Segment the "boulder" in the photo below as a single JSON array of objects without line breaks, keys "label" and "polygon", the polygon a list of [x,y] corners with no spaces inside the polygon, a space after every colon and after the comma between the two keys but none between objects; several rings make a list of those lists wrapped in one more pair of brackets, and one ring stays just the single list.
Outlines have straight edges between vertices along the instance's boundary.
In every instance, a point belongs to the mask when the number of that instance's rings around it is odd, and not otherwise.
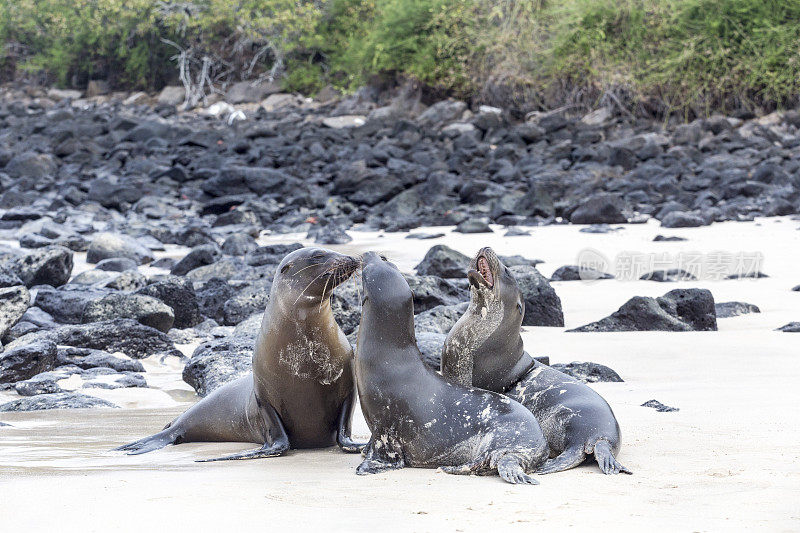
[{"label": "boulder", "polygon": [[101,368],[108,368],[118,372],[144,372],[145,370],[141,362],[136,360],[122,358],[111,354],[106,351],[86,348],[77,348],[68,346],[58,347],[55,364],[58,366],[74,366],[82,369]]},{"label": "boulder", "polygon": [[621,199],[615,195],[607,194],[598,194],[591,197],[585,201],[573,211],[570,217],[570,221],[574,224],[615,224],[627,222],[627,218],[623,213],[624,205]]},{"label": "boulder", "polygon": [[760,309],[755,305],[743,302],[733,301],[731,302],[723,302],[715,304],[715,309],[717,318],[726,318],[753,313],[760,313]]},{"label": "boulder", "polygon": [[610,316],[598,321],[570,330],[572,332],[608,332],[631,331],[717,331],[713,294],[706,289],[676,289],[659,298],[642,297],[638,296],[631,299]]},{"label": "boulder", "polygon": [[670,269],[666,270],[657,270],[642,275],[639,279],[648,281],[665,282],[696,281],[697,278],[692,274],[682,269]]},{"label": "boulder", "polygon": [[800,322],[791,322],[777,329],[777,331],[786,332],[800,332]]},{"label": "boulder", "polygon": [[447,334],[453,326],[467,310],[469,306],[469,302],[464,302],[457,305],[451,305],[449,306],[441,305],[416,315],[415,320],[415,328],[418,338],[420,333],[425,332],[430,332],[442,334]]},{"label": "boulder", "polygon": [[467,272],[471,259],[467,256],[450,248],[445,245],[436,245],[429,249],[422,261],[415,267],[418,275],[423,276],[437,276],[443,278],[466,278]]},{"label": "boulder", "polygon": [[62,286],[68,282],[73,268],[73,251],[61,246],[49,246],[29,252],[22,256],[6,262],[5,267],[19,277],[28,288],[36,285],[50,285],[56,287]]},{"label": "boulder", "polygon": [[2,338],[10,328],[14,326],[22,317],[28,309],[30,305],[30,295],[27,289],[23,286],[16,286],[14,287],[0,288],[0,338]]},{"label": "boulder", "polygon": [[517,283],[522,293],[525,306],[522,326],[537,326],[564,327],[564,319],[561,301],[547,279],[533,266],[518,265],[509,268]]},{"label": "boulder", "polygon": [[421,276],[410,274],[404,275],[413,293],[414,311],[417,314],[441,305],[449,306],[456,305],[469,300],[470,294],[466,284],[459,285],[450,280],[445,279],[437,276]]},{"label": "boulder", "polygon": [[551,276],[550,281],[592,281],[599,280],[614,279],[614,275],[603,272],[587,267],[575,265],[567,265],[558,268]]},{"label": "boulder", "polygon": [[104,321],[120,318],[126,318],[133,319],[142,324],[166,333],[172,326],[174,322],[174,314],[172,308],[155,298],[139,294],[133,294],[113,293],[93,301],[86,306],[81,320],[83,324]]},{"label": "boulder", "polygon": [[550,367],[570,376],[584,383],[609,382],[622,382],[624,381],[613,369],[601,364],[590,362],[573,362],[565,364],[554,364]]},{"label": "boulder", "polygon": [[78,409],[102,407],[103,408],[117,408],[117,406],[110,402],[96,397],[74,392],[63,392],[54,394],[42,394],[13,401],[0,405],[0,412],[31,411],[57,409]]},{"label": "boulder", "polygon": [[49,371],[55,366],[57,345],[51,340],[40,340],[9,349],[0,354],[0,383],[10,383],[25,380],[43,372]]},{"label": "boulder", "polygon": [[252,283],[237,293],[225,302],[223,306],[223,312],[224,324],[230,326],[236,325],[250,317],[256,314],[263,315],[269,300],[272,283],[270,280],[261,280]]},{"label": "boulder", "polygon": [[213,340],[202,344],[195,351],[183,371],[183,380],[194,388],[199,396],[205,396],[221,386],[229,382],[246,375],[251,372],[255,337],[243,336],[231,336],[226,338]]},{"label": "boulder", "polygon": [[203,321],[196,293],[191,282],[184,278],[177,276],[167,276],[136,291],[137,294],[155,298],[170,307],[174,316],[173,327],[182,329],[195,326]]},{"label": "boulder", "polygon": [[87,253],[86,261],[89,263],[97,263],[103,259],[116,258],[127,258],[131,259],[139,264],[145,264],[151,262],[154,258],[151,251],[133,238],[125,235],[104,232],[96,235],[90,244]]},{"label": "boulder", "polygon": [[707,221],[699,215],[694,213],[677,211],[673,211],[664,216],[664,217],[661,221],[661,226],[668,228],[677,228],[698,227],[707,225]]},{"label": "boulder", "polygon": [[674,412],[679,411],[679,408],[672,407],[665,405],[658,401],[653,399],[642,404],[641,406],[646,407],[652,408],[659,412]]},{"label": "boulder", "polygon": [[447,336],[446,334],[427,331],[422,331],[416,334],[417,340],[417,344],[421,353],[423,361],[425,364],[434,370],[439,371],[441,367],[441,357],[444,343]]},{"label": "boulder", "polygon": [[161,91],[157,97],[157,103],[164,105],[178,106],[184,102],[186,93],[184,87],[180,86],[166,86]]}]

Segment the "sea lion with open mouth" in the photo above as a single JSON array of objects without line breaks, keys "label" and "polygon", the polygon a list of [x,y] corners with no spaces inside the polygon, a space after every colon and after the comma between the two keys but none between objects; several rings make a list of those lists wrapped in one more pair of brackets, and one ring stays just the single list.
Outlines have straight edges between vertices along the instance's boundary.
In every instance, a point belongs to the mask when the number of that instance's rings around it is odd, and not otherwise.
[{"label": "sea lion with open mouth", "polygon": [[324,249],[311,247],[299,249],[287,255],[280,264],[274,278],[269,299],[255,347],[252,373],[223,386],[193,406],[157,434],[117,448],[135,454],[150,452],[170,444],[212,441],[251,442],[263,444],[261,448],[211,460],[248,459],[280,455],[290,448],[321,448],[338,444],[345,452],[359,452],[364,446],[352,441],[350,435],[355,393],[352,365],[353,353],[352,347],[334,319],[330,304],[332,290],[352,275],[361,265],[357,259]]},{"label": "sea lion with open mouth", "polygon": [[512,274],[489,247],[480,250],[472,261],[468,275],[471,293],[470,307],[449,332],[443,350],[441,368],[443,376],[462,385],[471,385],[504,394],[524,405],[535,415],[544,431],[553,458],[536,471],[543,474],[561,471],[579,465],[592,453],[604,474],[632,473],[615,459],[621,445],[620,427],[608,403],[590,387],[533,359],[524,350],[520,332],[524,311],[521,293]]},{"label": "sea lion with open mouth", "polygon": [[534,416],[523,406],[502,395],[451,383],[423,363],[415,338],[412,290],[396,266],[372,252],[365,254],[362,274],[364,298],[355,359],[356,378],[362,410],[372,435],[357,473],[368,474],[405,467],[440,467],[447,473],[488,475],[496,472],[508,483],[537,484],[529,474],[547,459],[548,449],[540,427]]}]

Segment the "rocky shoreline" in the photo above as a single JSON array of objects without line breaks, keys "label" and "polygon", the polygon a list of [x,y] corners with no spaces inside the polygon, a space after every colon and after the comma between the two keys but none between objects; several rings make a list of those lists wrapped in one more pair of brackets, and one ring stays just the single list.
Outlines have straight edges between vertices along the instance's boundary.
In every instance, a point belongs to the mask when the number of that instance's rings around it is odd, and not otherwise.
[{"label": "rocky shoreline", "polygon": [[[516,227],[576,223],[595,233],[614,232],[613,224],[642,222],[653,216],[667,229],[800,213],[800,113],[790,112],[746,119],[717,117],[672,127],[610,114],[604,108],[583,117],[564,111],[535,115],[522,122],[510,121],[504,111],[446,100],[428,107],[400,98],[388,103],[366,91],[341,100],[315,102],[288,95],[271,95],[261,102],[217,103],[203,110],[182,111],[164,96],[109,95],[83,99],[79,93],[0,90],[0,242],[0,328],[0,388],[13,390],[23,398],[0,405],[0,411],[112,406],[110,402],[80,393],[79,389],[147,387],[142,358],[185,358],[175,344],[201,343],[184,365],[183,378],[202,396],[249,370],[252,346],[276,266],[284,255],[302,244],[258,245],[258,236],[300,232],[323,246],[350,242],[349,230],[403,231],[421,226],[450,225],[461,233],[491,233],[490,223],[506,226],[505,235],[526,234]],[[436,367],[444,336],[463,311],[469,292],[464,274],[469,258],[443,245],[435,245],[407,278],[414,291],[418,340],[427,362]],[[717,304],[707,289],[678,289],[658,298],[635,297],[607,318],[572,331],[714,331],[717,317],[753,312],[751,304]],[[525,294],[525,326],[565,326],[561,300],[533,257],[504,257]],[[334,295],[333,306],[338,322],[354,343],[360,310],[357,287],[345,283]],[[584,364],[562,367],[588,380],[621,379],[612,369]],[[581,266],[566,265],[551,277],[555,281],[585,279]],[[668,282],[689,279],[679,272],[651,272],[648,279]],[[59,380],[80,379],[74,390],[62,390]],[[76,257],[95,267],[75,272]],[[165,251],[187,250],[175,259]],[[783,331],[798,331],[794,322]]]}]

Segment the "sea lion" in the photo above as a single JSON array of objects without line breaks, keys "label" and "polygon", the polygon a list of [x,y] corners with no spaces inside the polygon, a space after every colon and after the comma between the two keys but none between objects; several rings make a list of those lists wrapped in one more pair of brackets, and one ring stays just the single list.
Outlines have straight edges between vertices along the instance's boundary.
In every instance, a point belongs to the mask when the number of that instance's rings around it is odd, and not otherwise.
[{"label": "sea lion", "polygon": [[621,445],[620,428],[610,406],[597,392],[575,379],[533,359],[524,350],[520,332],[524,311],[521,293],[511,272],[500,261],[492,249],[487,247],[480,250],[472,260],[468,274],[471,296],[470,307],[451,329],[444,344],[441,367],[443,376],[463,385],[471,385],[502,393],[524,405],[535,415],[544,431],[552,457],[536,472],[543,474],[561,471],[579,465],[592,453],[604,474],[632,473],[615,459]]},{"label": "sea lion", "polygon": [[172,444],[203,441],[228,441],[261,443],[261,448],[211,460],[248,459],[280,455],[290,448],[320,448],[338,444],[345,452],[359,452],[364,446],[352,441],[350,435],[355,393],[352,365],[353,353],[352,347],[334,319],[330,304],[331,291],[356,271],[361,263],[354,258],[323,249],[310,247],[293,251],[284,258],[277,269],[255,347],[251,374],[224,385],[186,411],[159,433],[118,448],[133,454],[145,453]]},{"label": "sea lion", "polygon": [[450,383],[424,364],[415,339],[412,291],[407,282],[395,266],[373,252],[365,253],[362,276],[364,295],[355,362],[356,379],[362,410],[372,435],[365,451],[365,459],[357,469],[358,475],[405,467],[440,467],[447,473],[488,475],[496,472],[508,483],[538,484],[529,474],[548,458],[548,448],[540,427],[534,416],[521,405],[502,395]]}]

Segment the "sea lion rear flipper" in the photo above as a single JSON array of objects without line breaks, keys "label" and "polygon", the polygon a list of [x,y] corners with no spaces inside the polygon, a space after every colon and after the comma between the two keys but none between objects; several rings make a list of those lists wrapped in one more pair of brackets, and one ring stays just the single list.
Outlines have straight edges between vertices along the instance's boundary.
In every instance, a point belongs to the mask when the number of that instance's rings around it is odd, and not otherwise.
[{"label": "sea lion rear flipper", "polygon": [[337,443],[342,451],[346,453],[361,453],[367,445],[367,443],[361,443],[353,441],[351,437],[351,423],[354,405],[355,390],[343,403],[341,412],[339,416],[337,435]]},{"label": "sea lion rear flipper", "polygon": [[579,465],[585,460],[586,456],[585,452],[582,446],[568,448],[556,457],[545,462],[543,466],[535,471],[538,474],[546,474],[564,471]]},{"label": "sea lion rear flipper", "polygon": [[259,449],[245,451],[230,455],[217,458],[197,460],[196,462],[211,462],[231,460],[243,460],[273,457],[279,456],[289,449],[290,445],[288,436],[278,414],[270,404],[265,402],[261,403],[256,400],[261,415],[263,415],[263,422],[262,431],[264,431],[265,444]]},{"label": "sea lion rear flipper", "polygon": [[114,449],[113,451],[124,451],[131,455],[144,454],[164,447],[168,445],[178,443],[181,434],[171,430],[169,426],[162,431],[153,435],[124,445]]},{"label": "sea lion rear flipper", "polygon": [[594,447],[594,455],[599,467],[604,474],[608,475],[621,473],[632,474],[630,470],[618,462],[614,456],[609,442],[605,440],[599,440]]},{"label": "sea lion rear flipper", "polygon": [[390,438],[382,437],[377,439],[373,436],[365,449],[365,460],[357,467],[356,474],[361,475],[374,474],[389,470],[405,468],[405,462],[400,449],[393,446],[394,440]]}]

